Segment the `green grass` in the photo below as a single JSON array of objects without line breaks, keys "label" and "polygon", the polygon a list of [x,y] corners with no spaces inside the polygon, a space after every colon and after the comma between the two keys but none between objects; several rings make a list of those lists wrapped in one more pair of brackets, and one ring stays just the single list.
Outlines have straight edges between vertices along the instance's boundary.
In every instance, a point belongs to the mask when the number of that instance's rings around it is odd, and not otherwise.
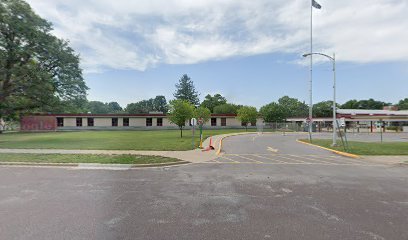
[{"label": "green grass", "polygon": [[[364,142],[348,141],[349,149],[349,153],[360,155],[408,155],[408,142],[388,142],[384,143],[376,142]],[[325,139],[314,139],[313,144],[340,151],[344,151],[343,147],[340,142],[340,145],[336,147],[331,146],[333,140]],[[301,141],[309,142],[309,140],[304,139]]]},{"label": "green grass", "polygon": [[[180,131],[176,130],[161,130],[159,131],[89,131],[67,132],[35,133],[14,133],[0,134],[0,148],[9,148],[28,149],[30,148],[37,149],[41,148],[46,149],[78,149],[101,150],[164,150],[168,151],[189,150],[192,148],[192,130],[183,130],[183,138],[180,138]],[[244,129],[225,129],[221,130],[203,130],[204,138],[215,135],[229,133],[246,131]],[[199,130],[195,131],[195,143],[197,147],[199,143]]]},{"label": "green grass", "polygon": [[103,155],[81,154],[18,154],[20,153],[12,154],[6,154],[0,153],[0,162],[20,162],[43,163],[91,163],[114,164],[143,164],[162,163],[175,162],[180,161],[179,159],[156,156],[125,155]]}]

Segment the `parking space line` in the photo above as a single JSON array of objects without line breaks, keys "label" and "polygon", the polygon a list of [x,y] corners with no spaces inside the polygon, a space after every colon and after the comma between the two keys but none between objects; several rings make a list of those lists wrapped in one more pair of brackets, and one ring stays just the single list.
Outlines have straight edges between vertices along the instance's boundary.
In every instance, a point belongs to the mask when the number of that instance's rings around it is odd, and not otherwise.
[{"label": "parking space line", "polygon": [[230,158],[226,157],[224,155],[219,158],[224,158],[232,162],[237,163],[241,163],[238,161],[236,161]]},{"label": "parking space line", "polygon": [[[336,159],[336,161],[341,160],[339,161],[343,161],[347,163],[348,162],[355,164],[367,164],[367,162],[366,161],[362,161],[350,158],[342,157],[344,156],[334,157],[334,156],[332,157]],[[319,157],[321,156],[317,156],[315,157]],[[321,157],[323,157],[322,155]]]},{"label": "parking space line", "polygon": [[286,162],[275,159],[270,158],[259,155],[253,155],[257,157],[266,159],[274,161],[281,163],[285,163]]},{"label": "parking space line", "polygon": [[301,158],[306,159],[310,161],[318,162],[322,163],[333,164],[333,162],[322,160],[316,159],[313,157],[304,156],[300,155],[292,155],[290,156]]},{"label": "parking space line", "polygon": [[290,160],[301,163],[307,163],[307,162],[300,160],[291,158],[286,156],[278,155],[276,156],[278,156],[285,159]]},{"label": "parking space line", "polygon": [[256,163],[264,163],[260,161],[259,161],[249,158],[242,156],[241,157],[238,153],[237,155],[234,155],[240,157],[244,159],[246,159],[252,161]]}]

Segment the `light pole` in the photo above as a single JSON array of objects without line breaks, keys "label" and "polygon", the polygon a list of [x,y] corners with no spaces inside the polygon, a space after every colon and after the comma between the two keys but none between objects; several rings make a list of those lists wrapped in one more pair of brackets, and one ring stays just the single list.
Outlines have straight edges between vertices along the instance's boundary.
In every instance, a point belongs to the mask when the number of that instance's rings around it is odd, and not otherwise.
[{"label": "light pole", "polygon": [[330,56],[325,54],[316,52],[312,52],[312,53],[303,54],[303,57],[306,57],[314,55],[320,55],[328,58],[332,61],[333,67],[333,134],[332,138],[333,138],[332,146],[336,146],[337,145],[336,140],[336,129],[337,125],[336,118],[336,66],[335,53],[333,53],[333,57]]}]

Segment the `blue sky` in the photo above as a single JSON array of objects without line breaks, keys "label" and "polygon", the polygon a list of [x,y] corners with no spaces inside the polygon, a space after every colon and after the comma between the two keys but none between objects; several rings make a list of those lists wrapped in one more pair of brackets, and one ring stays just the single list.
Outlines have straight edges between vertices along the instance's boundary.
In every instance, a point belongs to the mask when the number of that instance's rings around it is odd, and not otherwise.
[{"label": "blue sky", "polygon": [[[203,99],[206,94],[221,93],[231,102],[259,107],[286,95],[308,102],[308,61],[300,56],[309,49],[309,0],[256,0],[252,1],[238,0],[156,0],[131,2],[123,0],[114,1],[102,0],[72,1],[54,0],[28,0],[36,12],[53,23],[55,27],[54,32],[57,36],[70,40],[72,47],[81,54],[84,77],[90,89],[88,100],[116,101],[123,105],[160,95],[164,95],[171,100],[175,84],[182,74],[188,74],[193,80]],[[336,52],[337,59],[338,99],[341,103],[349,99],[363,99],[372,98],[393,103],[408,96],[408,20],[408,3],[403,0],[364,0],[356,2],[351,0],[337,1],[321,0],[322,10],[314,10],[314,50],[330,54]],[[314,102],[332,99],[332,76],[331,65],[326,59],[316,58],[314,68]]]}]

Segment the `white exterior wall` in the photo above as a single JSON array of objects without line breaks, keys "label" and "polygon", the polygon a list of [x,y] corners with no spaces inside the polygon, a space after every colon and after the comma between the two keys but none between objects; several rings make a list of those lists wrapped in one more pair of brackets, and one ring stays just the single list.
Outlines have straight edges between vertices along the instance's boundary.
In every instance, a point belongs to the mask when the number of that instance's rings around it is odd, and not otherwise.
[{"label": "white exterior wall", "polygon": [[95,127],[99,126],[110,127],[112,126],[112,118],[102,117],[94,117],[94,125]]},{"label": "white exterior wall", "polygon": [[[112,127],[112,118],[115,118],[115,116],[110,116],[104,117],[93,116],[85,117],[81,116],[82,120],[82,127],[87,127],[87,122],[88,118],[94,118],[94,127]],[[150,117],[143,116],[137,117],[139,116],[118,116],[118,127],[123,127],[123,118],[129,118],[129,127],[146,127],[146,118]],[[160,126],[157,126],[157,118],[163,118],[163,127],[177,127],[175,124],[171,123],[168,117],[162,117],[152,116],[152,127],[156,127],[160,128]],[[241,122],[237,117],[226,116],[226,127],[241,127]],[[72,116],[56,116],[64,118],[64,127],[76,127],[76,118],[78,117]],[[225,117],[216,116],[217,124],[216,126],[211,126],[211,118],[203,125],[206,127],[225,127],[221,125],[221,119]],[[261,118],[257,119],[257,123],[262,123],[263,120]],[[189,126],[189,120],[187,120],[185,126]]]},{"label": "white exterior wall", "polygon": [[64,117],[64,122],[63,120],[64,126],[65,127],[76,127],[76,118],[74,117],[75,118],[69,117],[70,118]]}]

